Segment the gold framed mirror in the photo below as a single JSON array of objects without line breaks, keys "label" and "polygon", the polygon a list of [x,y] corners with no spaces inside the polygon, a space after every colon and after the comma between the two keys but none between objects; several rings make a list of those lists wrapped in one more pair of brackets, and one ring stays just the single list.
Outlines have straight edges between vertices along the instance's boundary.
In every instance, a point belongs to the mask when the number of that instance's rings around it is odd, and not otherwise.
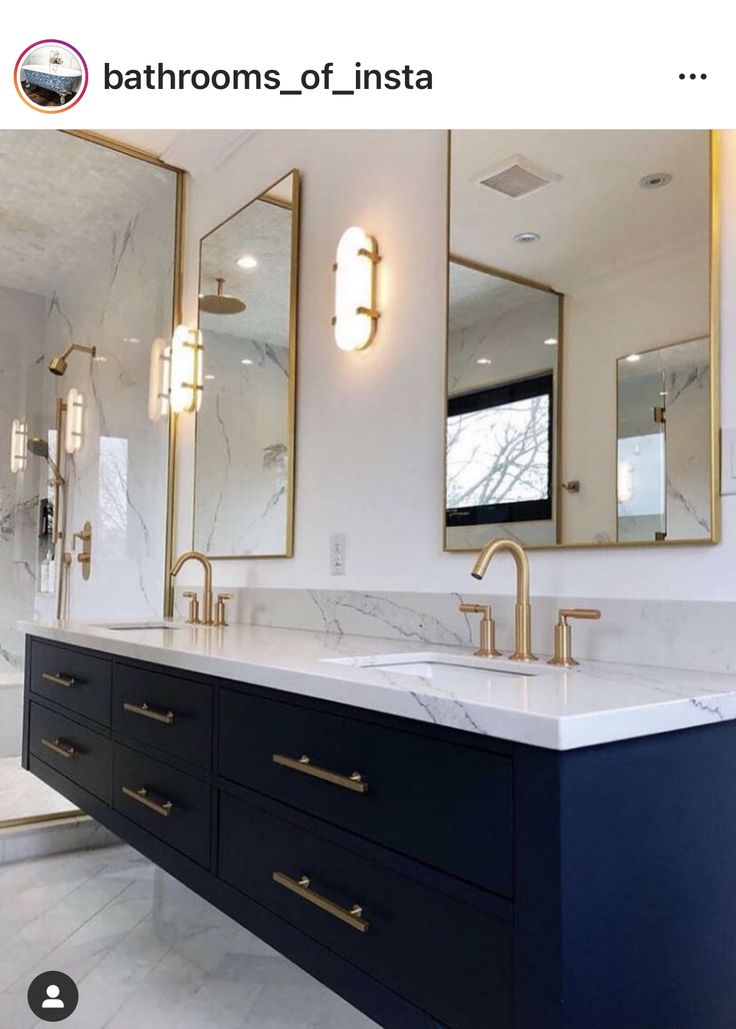
[{"label": "gold framed mirror", "polygon": [[204,357],[202,402],[196,416],[193,521],[193,547],[215,560],[293,556],[293,548],[300,175],[295,168],[209,232],[200,241],[199,286],[199,321]]},{"label": "gold framed mirror", "polygon": [[443,528],[444,550],[476,551],[492,537],[510,537],[530,548],[702,544],[719,540],[718,360],[718,137],[709,131],[509,131],[461,130],[448,135],[448,247]]}]

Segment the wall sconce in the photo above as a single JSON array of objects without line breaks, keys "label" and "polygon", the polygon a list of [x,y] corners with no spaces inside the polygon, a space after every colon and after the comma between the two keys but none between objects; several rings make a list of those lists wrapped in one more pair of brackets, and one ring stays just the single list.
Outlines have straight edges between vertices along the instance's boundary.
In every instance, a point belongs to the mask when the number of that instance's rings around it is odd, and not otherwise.
[{"label": "wall sconce", "polygon": [[376,307],[376,266],[380,259],[376,240],[357,227],[351,227],[344,232],[338,244],[334,270],[336,275],[335,290],[335,315],[332,320],[335,332],[335,342],[340,349],[347,351],[363,349],[374,340],[379,313]]},{"label": "wall sconce", "polygon": [[200,410],[203,386],[203,355],[202,336],[200,331],[187,329],[183,324],[175,329],[171,347],[170,381],[170,408],[173,413],[193,412]]},{"label": "wall sconce", "polygon": [[81,448],[83,440],[84,395],[73,387],[68,393],[66,405],[65,449],[67,454],[71,455],[78,452]]},{"label": "wall sconce", "polygon": [[26,466],[27,458],[27,449],[28,429],[26,423],[21,419],[15,418],[12,423],[11,432],[10,469],[13,474],[24,471]]},{"label": "wall sconce", "polygon": [[168,415],[170,407],[171,365],[171,348],[165,339],[159,338],[152,343],[150,351],[148,415],[153,423]]}]

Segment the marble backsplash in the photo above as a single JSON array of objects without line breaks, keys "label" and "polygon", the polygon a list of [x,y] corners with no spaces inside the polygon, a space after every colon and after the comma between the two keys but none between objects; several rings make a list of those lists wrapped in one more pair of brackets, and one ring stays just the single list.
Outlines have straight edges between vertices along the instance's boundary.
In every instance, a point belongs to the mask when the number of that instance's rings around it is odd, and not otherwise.
[{"label": "marble backsplash", "polygon": [[[457,609],[462,601],[491,604],[496,622],[496,639],[499,650],[510,651],[513,645],[514,597],[468,593],[376,592],[263,588],[232,588],[228,618],[230,622],[368,636],[463,647],[477,646],[479,616],[463,614]],[[537,656],[548,656],[553,648],[553,630],[559,607],[595,607],[602,611],[601,621],[573,621],[573,652],[576,658],[723,672],[736,670],[736,635],[733,630],[736,606],[728,602],[705,602],[533,596],[533,646]],[[178,592],[177,597],[178,618],[187,609]]]}]

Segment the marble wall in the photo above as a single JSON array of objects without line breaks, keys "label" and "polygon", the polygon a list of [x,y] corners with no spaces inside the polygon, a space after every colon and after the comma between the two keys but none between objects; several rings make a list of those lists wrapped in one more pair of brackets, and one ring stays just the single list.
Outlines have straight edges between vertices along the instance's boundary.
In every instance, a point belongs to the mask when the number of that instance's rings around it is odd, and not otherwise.
[{"label": "marble wall", "polygon": [[97,243],[82,266],[60,279],[49,300],[44,347],[48,356],[63,349],[70,341],[98,348],[94,361],[84,354],[72,354],[64,378],[47,377],[45,410],[52,410],[57,396],[65,397],[73,386],[84,395],[83,443],[80,452],[66,457],[65,469],[68,480],[68,532],[77,532],[89,519],[93,530],[93,557],[90,579],[84,582],[79,564],[73,562],[70,583],[70,612],[76,617],[160,616],[163,602],[168,431],[166,418],[154,423],[148,420],[149,349],[154,339],[171,333],[174,230],[174,197],[170,173],[142,165],[150,180],[150,191],[142,203],[139,193],[126,216],[113,224],[101,224]]}]

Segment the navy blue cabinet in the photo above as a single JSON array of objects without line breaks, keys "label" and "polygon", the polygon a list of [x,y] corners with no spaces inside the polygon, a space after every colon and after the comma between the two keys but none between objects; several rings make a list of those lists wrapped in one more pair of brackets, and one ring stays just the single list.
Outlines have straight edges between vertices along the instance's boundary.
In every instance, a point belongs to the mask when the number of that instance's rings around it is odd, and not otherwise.
[{"label": "navy blue cabinet", "polygon": [[109,656],[32,638],[28,641],[23,764],[125,840],[389,1029],[733,1029],[736,991],[736,722],[562,752],[540,749]]}]

